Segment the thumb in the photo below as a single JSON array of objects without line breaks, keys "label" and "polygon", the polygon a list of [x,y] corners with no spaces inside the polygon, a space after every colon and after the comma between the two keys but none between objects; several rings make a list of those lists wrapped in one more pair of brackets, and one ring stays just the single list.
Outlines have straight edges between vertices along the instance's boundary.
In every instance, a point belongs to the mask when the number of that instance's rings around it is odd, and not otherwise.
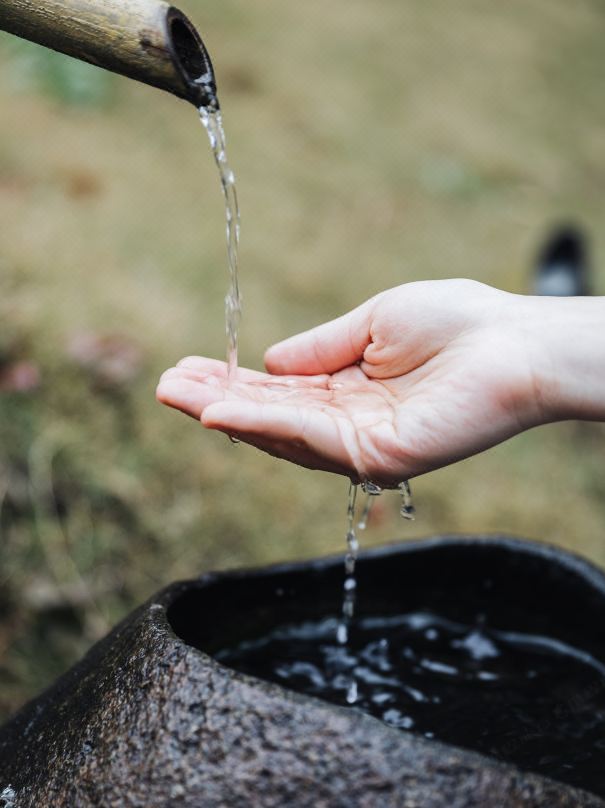
[{"label": "thumb", "polygon": [[334,320],[292,337],[269,348],[265,355],[265,366],[270,373],[280,375],[289,374],[310,375],[336,372],[359,362],[371,341],[370,329],[374,310],[380,296],[376,296],[350,312]]}]

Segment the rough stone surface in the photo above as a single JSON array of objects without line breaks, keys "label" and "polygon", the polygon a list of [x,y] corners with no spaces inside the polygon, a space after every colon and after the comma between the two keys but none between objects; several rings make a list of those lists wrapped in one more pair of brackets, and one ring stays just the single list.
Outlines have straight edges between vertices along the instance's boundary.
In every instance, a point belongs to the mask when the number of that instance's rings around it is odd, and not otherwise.
[{"label": "rough stone surface", "polygon": [[166,618],[166,607],[191,587],[201,587],[206,580],[173,586],[136,611],[40,698],[26,706],[0,733],[0,794],[9,787],[15,792],[14,808],[95,806],[213,808],[353,808],[604,808],[603,800],[481,756],[399,732],[370,717],[289,692],[277,686],[232,672],[175,636]]}]

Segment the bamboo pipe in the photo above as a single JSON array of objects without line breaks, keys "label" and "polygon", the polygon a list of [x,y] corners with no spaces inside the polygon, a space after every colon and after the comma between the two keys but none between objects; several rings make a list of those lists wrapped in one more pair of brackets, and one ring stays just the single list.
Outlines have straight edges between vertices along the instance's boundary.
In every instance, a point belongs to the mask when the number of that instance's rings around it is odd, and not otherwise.
[{"label": "bamboo pipe", "polygon": [[199,34],[185,15],[162,0],[0,0],[0,29],[98,66],[170,92],[193,103],[197,106],[218,106],[214,73],[211,61]]}]

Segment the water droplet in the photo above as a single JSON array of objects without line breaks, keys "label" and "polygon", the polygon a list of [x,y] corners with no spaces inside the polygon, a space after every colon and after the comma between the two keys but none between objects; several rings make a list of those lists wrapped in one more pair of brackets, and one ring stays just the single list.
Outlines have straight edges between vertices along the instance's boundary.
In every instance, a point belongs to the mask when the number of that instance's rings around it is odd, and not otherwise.
[{"label": "water droplet", "polygon": [[337,640],[339,644],[344,645],[348,642],[348,631],[347,627],[344,623],[340,623],[337,628]]},{"label": "water droplet", "polygon": [[408,481],[402,481],[398,487],[401,497],[401,503],[400,514],[404,519],[413,520],[415,517],[415,510],[412,499],[412,494],[410,485]]},{"label": "water droplet", "polygon": [[349,599],[344,601],[342,612],[343,616],[349,623],[354,615],[354,603]]},{"label": "water droplet", "polygon": [[368,480],[361,483],[362,490],[371,496],[378,496],[384,491],[381,487],[374,483]]},{"label": "water droplet", "polygon": [[414,725],[414,720],[409,716],[403,715],[398,709],[390,709],[384,712],[382,717],[385,722],[391,726],[403,729],[411,729]]}]

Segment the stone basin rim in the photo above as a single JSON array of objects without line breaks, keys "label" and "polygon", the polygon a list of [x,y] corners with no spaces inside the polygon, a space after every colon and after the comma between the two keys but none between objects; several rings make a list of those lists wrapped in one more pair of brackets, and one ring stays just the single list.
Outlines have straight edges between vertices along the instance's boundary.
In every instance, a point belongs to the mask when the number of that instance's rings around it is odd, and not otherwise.
[{"label": "stone basin rim", "polygon": [[[578,553],[546,541],[522,538],[507,534],[497,534],[476,535],[461,533],[406,540],[394,539],[382,545],[361,550],[358,557],[360,562],[413,552],[423,553],[445,548],[453,549],[457,547],[466,549],[470,547],[501,549],[532,558],[553,562],[565,569],[582,577],[586,583],[605,596],[605,570]],[[161,590],[153,599],[154,603],[168,609],[185,590],[205,587],[209,584],[220,581],[259,578],[305,570],[319,571],[343,564],[344,553],[332,553],[324,556],[294,561],[277,562],[265,565],[254,565],[201,573],[198,577],[176,581]],[[167,625],[177,639],[183,640]]]}]

